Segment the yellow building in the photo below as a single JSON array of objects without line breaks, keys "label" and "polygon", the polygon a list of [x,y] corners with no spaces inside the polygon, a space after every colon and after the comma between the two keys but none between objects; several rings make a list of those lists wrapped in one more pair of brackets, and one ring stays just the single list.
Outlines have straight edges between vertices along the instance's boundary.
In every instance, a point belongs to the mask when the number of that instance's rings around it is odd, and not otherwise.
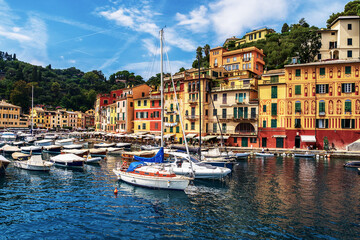
[{"label": "yellow building", "polygon": [[260,40],[266,39],[266,35],[275,32],[273,29],[263,28],[260,29],[254,30],[245,34],[242,38],[236,38],[235,36],[227,39],[226,40],[224,43],[224,47],[225,46],[230,42],[234,42],[236,47],[243,44],[252,42]]},{"label": "yellow building", "polygon": [[24,125],[22,124],[20,124],[20,115],[21,107],[8,103],[3,100],[1,100],[0,103],[0,128],[15,128],[24,127]]},{"label": "yellow building", "polygon": [[135,113],[134,120],[134,133],[145,132],[150,132],[150,125],[151,117],[149,113],[150,111],[151,105],[149,96],[145,96],[140,98],[134,99],[134,115]]},{"label": "yellow building", "polygon": [[337,59],[344,59],[342,60],[351,59],[359,59],[360,55],[360,16],[340,16],[330,25],[330,29],[322,29],[317,32],[321,37],[321,47],[318,55],[316,59],[318,60]]},{"label": "yellow building", "polygon": [[258,83],[259,103],[259,136],[260,146],[266,148],[274,148],[276,147],[281,148],[286,147],[286,129],[285,125],[286,107],[286,102],[287,98],[286,93],[285,69],[279,69],[277,70],[271,70],[264,73]]}]

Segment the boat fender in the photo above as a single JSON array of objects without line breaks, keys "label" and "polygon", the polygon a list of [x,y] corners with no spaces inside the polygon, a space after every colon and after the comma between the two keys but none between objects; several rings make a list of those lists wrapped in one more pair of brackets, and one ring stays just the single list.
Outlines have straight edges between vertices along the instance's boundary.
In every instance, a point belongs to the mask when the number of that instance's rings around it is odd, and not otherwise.
[{"label": "boat fender", "polygon": [[114,194],[117,195],[118,191],[116,187],[114,190]]},{"label": "boat fender", "polygon": [[170,187],[170,180],[167,181],[167,186]]}]

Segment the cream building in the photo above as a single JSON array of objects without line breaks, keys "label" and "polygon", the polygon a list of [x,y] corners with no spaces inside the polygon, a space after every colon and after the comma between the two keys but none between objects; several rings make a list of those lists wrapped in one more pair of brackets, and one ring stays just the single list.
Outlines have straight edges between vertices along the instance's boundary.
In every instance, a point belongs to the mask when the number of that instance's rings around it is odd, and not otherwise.
[{"label": "cream building", "polygon": [[358,59],[360,56],[360,16],[340,16],[330,24],[330,29],[321,29],[318,33],[321,37],[321,45],[320,52],[315,60],[341,59],[344,60]]},{"label": "cream building", "polygon": [[24,125],[20,125],[20,115],[21,107],[8,103],[3,100],[1,101],[0,102],[0,128],[9,128],[9,127],[13,128],[24,127]]}]

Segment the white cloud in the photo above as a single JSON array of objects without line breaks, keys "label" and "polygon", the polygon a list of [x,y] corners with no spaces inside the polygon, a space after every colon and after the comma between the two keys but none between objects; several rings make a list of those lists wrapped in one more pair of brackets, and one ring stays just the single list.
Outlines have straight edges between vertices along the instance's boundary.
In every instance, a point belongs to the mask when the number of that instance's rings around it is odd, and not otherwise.
[{"label": "white cloud", "polygon": [[179,21],[178,25],[183,26],[188,29],[195,33],[208,31],[208,27],[210,23],[210,21],[207,16],[208,9],[204,6],[202,4],[199,8],[192,11],[187,16],[183,14],[177,13],[176,16],[176,20]]},{"label": "white cloud", "polygon": [[[153,56],[160,55],[160,51],[159,47],[160,43],[158,42],[155,43],[153,38],[142,39],[143,46],[147,51],[149,56]],[[169,46],[165,46],[164,48],[164,52],[168,52],[170,51],[170,47]]]},{"label": "white cloud", "polygon": [[76,62],[76,60],[69,60],[68,62],[72,64],[75,64]]},{"label": "white cloud", "polygon": [[121,9],[121,8],[115,11],[111,10],[107,11],[103,11],[99,13],[101,15],[110,20],[114,20],[118,25],[128,27],[133,27],[134,23],[134,19],[133,21],[134,16],[131,11],[125,8]]}]

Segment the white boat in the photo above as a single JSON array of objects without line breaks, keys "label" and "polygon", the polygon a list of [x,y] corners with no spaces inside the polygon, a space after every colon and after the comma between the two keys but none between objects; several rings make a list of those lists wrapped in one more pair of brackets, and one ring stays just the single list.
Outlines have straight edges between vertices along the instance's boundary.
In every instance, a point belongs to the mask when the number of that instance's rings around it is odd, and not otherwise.
[{"label": "white boat", "polygon": [[124,166],[119,168],[113,169],[113,172],[117,175],[118,179],[130,184],[139,186],[159,189],[180,190],[185,190],[188,185],[189,185],[191,178],[183,176],[179,176],[164,169],[159,165],[147,165],[141,162],[132,162],[128,168]]},{"label": "white boat", "polygon": [[258,152],[254,154],[257,156],[262,157],[272,157],[275,155],[272,153]]},{"label": "white boat", "polygon": [[41,154],[42,152],[42,147],[40,146],[28,146],[24,147],[21,147],[21,152],[29,154]]},{"label": "white boat", "polygon": [[109,154],[114,154],[112,155],[118,154],[122,154],[124,150],[123,148],[109,147],[111,148],[107,148],[106,150],[108,155]]},{"label": "white boat", "polygon": [[48,153],[56,154],[60,154],[61,152],[62,146],[60,145],[52,145],[48,146],[44,146],[43,148],[43,152]]},{"label": "white boat", "polygon": [[14,161],[14,166],[23,169],[37,171],[49,171],[51,167],[52,167],[54,163],[48,161],[44,161],[41,156],[42,155],[32,155],[30,158],[30,159],[23,161]]},{"label": "white boat", "polygon": [[42,139],[44,140],[39,140],[34,142],[34,145],[37,146],[48,146],[53,145],[53,140],[47,139]]},{"label": "white boat", "polygon": [[246,158],[251,154],[249,153],[236,153],[235,155],[237,159]]},{"label": "white boat", "polygon": [[73,139],[60,139],[62,140],[57,140],[55,141],[55,145],[62,145],[60,146],[70,145],[74,144],[74,143]]},{"label": "white boat", "polygon": [[101,157],[94,157],[90,155],[92,154],[90,154],[86,156],[85,161],[86,164],[95,164],[99,163],[102,159]]},{"label": "white boat", "polygon": [[176,174],[181,175],[192,176],[196,179],[220,179],[228,175],[232,171],[226,167],[220,167],[214,166],[200,162],[195,159],[187,154],[178,152],[169,152],[169,159],[170,163],[164,164],[164,168],[172,171]]},{"label": "white boat", "polygon": [[96,143],[98,144],[94,144],[94,148],[105,148],[112,147],[116,145],[115,143]]},{"label": "white boat", "polygon": [[89,151],[88,149],[65,149],[60,151],[62,152],[60,153],[70,154],[74,154],[80,157],[83,157],[88,155]]},{"label": "white boat", "polygon": [[19,152],[22,150],[16,146],[6,145],[4,145],[1,149],[4,154],[11,154],[15,152]]},{"label": "white boat", "polygon": [[74,154],[60,154],[56,156],[50,158],[50,161],[54,163],[55,165],[64,167],[68,167],[81,168],[84,166],[85,158],[80,157]]},{"label": "white boat", "polygon": [[12,142],[16,140],[17,136],[15,133],[11,132],[3,132],[1,135],[0,140],[8,142]]},{"label": "white boat", "polygon": [[107,153],[107,149],[105,148],[93,148],[89,149],[90,154],[93,154],[91,155],[96,156],[105,157]]},{"label": "white boat", "polygon": [[11,155],[14,160],[26,160],[32,156],[29,154],[27,154],[19,152],[13,152],[15,153],[11,153],[13,154]]},{"label": "white boat", "polygon": [[13,144],[11,145],[18,146],[24,146],[25,144],[25,142],[23,141],[16,141],[11,143]]},{"label": "white boat", "polygon": [[84,146],[81,144],[71,144],[69,145],[65,145],[64,144],[63,149],[80,149]]},{"label": "white boat", "polygon": [[0,174],[2,174],[6,171],[5,170],[9,164],[10,162],[9,160],[4,157],[5,156],[0,155]]},{"label": "white boat", "polygon": [[130,143],[117,143],[116,146],[117,147],[126,149],[130,149],[132,144]]},{"label": "white boat", "polygon": [[161,148],[158,146],[146,145],[142,145],[141,148],[141,150],[149,151],[154,150],[158,150]]},{"label": "white boat", "polygon": [[306,152],[307,153],[296,153],[295,152],[294,157],[301,158],[315,158],[315,154]]},{"label": "white boat", "polygon": [[50,140],[48,139],[53,140],[54,140],[58,138],[59,136],[59,135],[52,133],[47,133],[46,135],[45,133],[44,139]]},{"label": "white boat", "polygon": [[32,142],[36,141],[37,138],[33,136],[27,136],[24,138],[25,142],[30,143],[34,143]]}]

